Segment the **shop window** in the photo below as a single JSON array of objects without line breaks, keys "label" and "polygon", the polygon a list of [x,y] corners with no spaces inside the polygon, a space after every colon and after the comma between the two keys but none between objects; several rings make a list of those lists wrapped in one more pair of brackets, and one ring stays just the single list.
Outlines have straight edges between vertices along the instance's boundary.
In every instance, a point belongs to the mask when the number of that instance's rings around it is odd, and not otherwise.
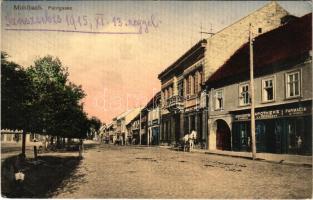
[{"label": "shop window", "polygon": [[296,97],[300,96],[300,71],[296,71],[296,72],[287,73],[286,76],[286,98],[289,98]]},{"label": "shop window", "polygon": [[258,121],[256,123],[256,128],[255,132],[256,136],[256,147],[258,152],[267,152],[266,145],[266,127],[264,122]]},{"label": "shop window", "polygon": [[240,124],[239,130],[240,136],[239,134],[240,142],[240,149],[243,150],[248,150],[250,147],[251,140],[250,137],[250,128],[249,123],[244,123]]},{"label": "shop window", "polygon": [[269,102],[274,101],[274,94],[275,90],[274,85],[274,78],[270,78],[268,79],[262,80],[262,101],[265,102]]},{"label": "shop window", "polygon": [[215,110],[219,110],[223,109],[223,105],[224,99],[223,94],[223,90],[216,90],[215,93],[215,97],[214,95],[215,99]]},{"label": "shop window", "polygon": [[250,105],[249,104],[251,103],[251,99],[249,93],[249,85],[247,84],[243,84],[239,86],[239,100],[240,106]]}]

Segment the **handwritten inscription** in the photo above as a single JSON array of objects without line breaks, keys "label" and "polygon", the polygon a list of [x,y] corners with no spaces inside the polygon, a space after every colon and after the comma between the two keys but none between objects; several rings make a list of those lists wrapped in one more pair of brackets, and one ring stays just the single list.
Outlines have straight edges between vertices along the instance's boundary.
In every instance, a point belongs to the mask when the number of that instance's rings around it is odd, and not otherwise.
[{"label": "handwritten inscription", "polygon": [[60,14],[50,13],[45,11],[43,15],[33,15],[25,16],[5,15],[5,29],[13,31],[46,31],[67,32],[71,32],[103,34],[138,34],[149,33],[152,29],[156,29],[160,27],[161,21],[154,16],[153,14],[148,17],[144,18],[124,18],[117,16],[109,17],[102,13],[97,13],[93,16],[70,14]]}]

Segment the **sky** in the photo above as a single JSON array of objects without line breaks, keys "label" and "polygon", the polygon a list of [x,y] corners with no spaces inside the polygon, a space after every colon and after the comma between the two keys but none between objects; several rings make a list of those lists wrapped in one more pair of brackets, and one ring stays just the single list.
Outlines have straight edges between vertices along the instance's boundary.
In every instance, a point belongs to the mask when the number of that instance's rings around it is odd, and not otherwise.
[{"label": "sky", "polygon": [[[199,40],[209,36],[200,34],[201,26],[203,31],[211,31],[216,32],[254,11],[269,3],[268,1],[201,1],[197,2],[179,1],[150,1],[146,2],[140,1],[44,1],[20,2],[2,2],[1,9],[1,50],[8,53],[11,60],[25,67],[31,66],[37,58],[47,55],[57,56],[68,69],[70,74],[69,79],[76,84],[81,85],[87,95],[83,100],[85,109],[89,116],[95,116],[108,123],[117,115],[129,109],[140,106],[144,106],[160,89],[160,82],[157,77],[159,73],[170,65]],[[276,1],[291,14],[299,16],[312,12],[312,5],[310,1]],[[40,6],[40,10],[13,9],[23,5]],[[40,20],[54,17],[59,20],[44,23]],[[33,23],[27,24],[22,24],[20,19],[29,20],[33,17]]]}]

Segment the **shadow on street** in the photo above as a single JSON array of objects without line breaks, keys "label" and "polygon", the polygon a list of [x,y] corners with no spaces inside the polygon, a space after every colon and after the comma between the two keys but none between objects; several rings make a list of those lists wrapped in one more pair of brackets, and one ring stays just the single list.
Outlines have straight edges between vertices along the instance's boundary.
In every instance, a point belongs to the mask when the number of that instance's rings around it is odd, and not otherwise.
[{"label": "shadow on street", "polygon": [[71,156],[39,156],[36,162],[32,159],[28,159],[19,166],[21,170],[25,175],[25,180],[21,183],[17,183],[14,178],[14,175],[16,171],[16,164],[17,156],[13,156],[4,160],[1,167],[1,189],[3,197],[14,198],[46,198],[51,197],[58,188],[62,188],[69,178],[74,179],[82,179],[84,175],[79,177],[73,176],[74,173],[82,160],[77,157]]}]

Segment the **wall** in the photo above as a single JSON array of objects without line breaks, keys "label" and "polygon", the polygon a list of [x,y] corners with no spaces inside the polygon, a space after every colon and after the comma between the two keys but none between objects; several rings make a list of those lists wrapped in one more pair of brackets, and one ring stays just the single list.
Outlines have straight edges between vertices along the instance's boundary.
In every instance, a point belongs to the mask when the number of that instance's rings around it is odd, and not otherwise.
[{"label": "wall", "polygon": [[280,26],[280,19],[288,14],[283,8],[273,1],[256,11],[238,21],[231,25],[223,29],[208,39],[207,49],[205,55],[205,67],[204,71],[205,75],[205,81],[209,78],[211,74],[215,72],[233,53],[245,43],[248,42],[249,28],[249,24],[252,23],[252,33],[255,38],[258,34],[258,28],[262,28],[262,33],[267,32]]},{"label": "wall", "polygon": [[[300,98],[286,99],[286,86],[285,79],[286,73],[293,71],[299,70],[301,73],[300,92],[302,101],[308,100],[312,100],[312,59],[303,63],[299,64],[290,68],[271,74],[261,76],[255,78],[254,82],[255,86],[255,108],[264,107],[283,104],[297,102],[298,102]],[[227,123],[231,131],[232,125],[232,117],[229,113],[229,111],[241,110],[250,108],[250,106],[239,106],[239,85],[248,81],[249,80],[240,82],[228,85],[220,88],[216,88],[209,92],[210,99],[209,116],[208,122],[209,128],[209,149],[213,150],[216,149],[216,135],[215,131],[214,122],[218,119],[222,119],[227,122]],[[262,79],[274,76],[275,83],[274,84],[274,88],[275,93],[273,102],[265,103],[262,102]],[[224,106],[223,110],[217,111],[213,109],[212,101],[214,101],[212,94],[214,94],[214,90],[218,90],[219,89],[224,89]]]},{"label": "wall", "polygon": [[[260,77],[256,77],[254,82],[255,88],[255,107],[261,107],[294,102],[299,100],[298,98],[292,99],[286,99],[285,88],[286,84],[285,83],[285,77],[286,73],[292,71],[296,70],[300,70],[302,79],[301,82],[301,100],[307,100],[312,99],[312,60],[305,63],[300,64],[289,69],[287,69],[271,74],[265,75]],[[249,82],[249,80],[243,81],[239,83],[235,83],[224,87],[219,88],[215,88],[215,90],[220,89],[224,89],[224,108],[222,111],[218,111],[212,110],[212,106],[209,113],[210,116],[225,114],[231,111],[250,108],[250,106],[239,106],[239,85],[242,83]],[[268,103],[262,103],[262,79],[274,76],[275,82],[275,101]]]}]

